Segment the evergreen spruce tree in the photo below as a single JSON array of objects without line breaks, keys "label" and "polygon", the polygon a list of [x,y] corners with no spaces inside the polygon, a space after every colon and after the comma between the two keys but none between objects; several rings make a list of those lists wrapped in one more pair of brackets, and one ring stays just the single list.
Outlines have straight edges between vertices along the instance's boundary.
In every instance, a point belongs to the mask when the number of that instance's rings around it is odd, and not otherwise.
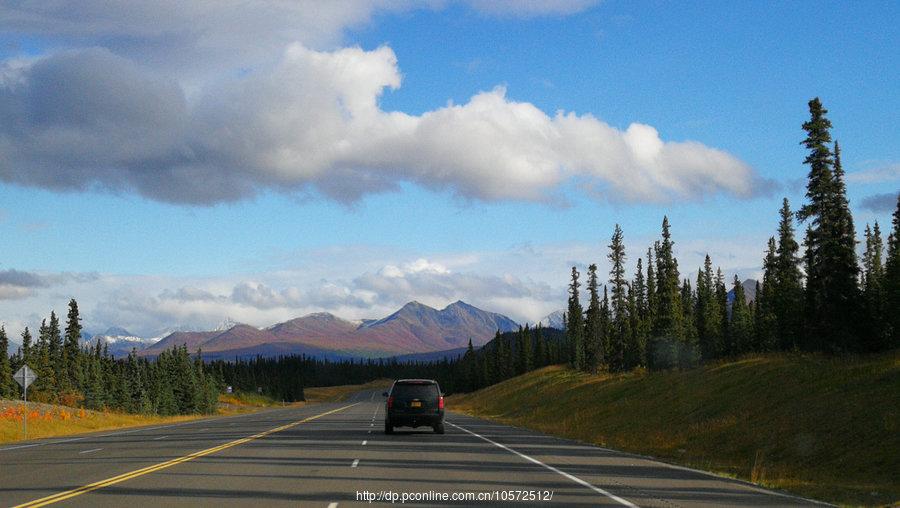
[{"label": "evergreen spruce tree", "polygon": [[650,331],[649,304],[647,300],[647,291],[646,280],[643,273],[642,258],[638,258],[634,280],[632,286],[635,300],[636,318],[633,332],[639,356],[637,366],[646,366],[646,346]]},{"label": "evergreen spruce tree", "polygon": [[801,346],[804,301],[803,296],[803,277],[800,267],[801,259],[798,255],[799,246],[794,237],[793,215],[790,208],[788,199],[784,198],[780,216],[774,273],[772,279],[773,289],[771,293],[772,305],[778,338],[778,347],[782,350],[794,350]]},{"label": "evergreen spruce tree", "polygon": [[38,339],[36,344],[33,348],[34,365],[31,365],[35,371],[37,378],[30,388],[30,392],[36,401],[48,402],[52,400],[52,377],[53,369],[50,361],[49,350],[49,328],[44,318],[39,328]]},{"label": "evergreen spruce tree", "polygon": [[622,229],[616,223],[614,233],[608,246],[609,250],[608,258],[611,263],[610,277],[609,281],[612,295],[611,302],[611,322],[608,341],[610,345],[607,360],[610,370],[615,371],[621,371],[626,368],[625,359],[625,354],[629,323],[628,316],[625,271],[626,256]]},{"label": "evergreen spruce tree", "polygon": [[862,346],[863,350],[871,352],[883,350],[889,347],[890,341],[890,334],[887,319],[888,315],[886,294],[884,286],[885,280],[885,270],[883,260],[883,254],[884,246],[879,225],[876,220],[873,230],[867,223],[865,233],[866,243],[863,261],[863,303],[865,310],[864,330],[862,334],[863,342]]},{"label": "evergreen spruce tree", "polygon": [[604,283],[603,288],[603,297],[600,304],[600,317],[601,343],[603,351],[608,352],[612,350],[611,338],[612,334],[612,318],[610,302],[608,291],[608,288]]},{"label": "evergreen spruce tree", "polygon": [[585,316],[584,337],[584,364],[580,369],[588,371],[596,369],[605,361],[604,340],[604,335],[602,327],[597,270],[596,263],[588,266],[588,281],[589,303]]},{"label": "evergreen spruce tree", "polygon": [[64,342],[64,353],[69,386],[77,390],[81,390],[83,385],[82,378],[82,368],[80,359],[81,353],[79,342],[81,337],[82,326],[77,303],[74,298],[69,302]]},{"label": "evergreen spruce tree", "polygon": [[634,288],[634,284],[627,284],[627,294],[626,303],[627,323],[625,336],[624,361],[624,370],[631,370],[641,365],[643,358],[640,342],[640,317],[638,306],[637,292]]},{"label": "evergreen spruce tree", "polygon": [[858,272],[852,222],[842,177],[839,154],[836,161],[829,148],[831,123],[825,116],[827,111],[816,97],[809,102],[810,120],[802,125],[808,136],[802,143],[810,150],[805,162],[810,168],[806,195],[809,201],[798,213],[800,220],[809,221],[806,249],[808,265],[806,295],[806,345],[811,349],[838,352],[859,349],[856,327],[859,316],[858,305]]},{"label": "evergreen spruce tree", "polygon": [[751,312],[747,302],[745,290],[739,278],[735,274],[733,284],[734,299],[732,300],[731,313],[731,321],[729,329],[729,354],[734,355],[740,355],[749,352],[751,349],[752,329]]},{"label": "evergreen spruce tree", "polygon": [[534,362],[536,368],[540,368],[549,364],[547,345],[543,333],[543,327],[541,323],[538,323],[535,328],[534,332],[535,340]]},{"label": "evergreen spruce tree", "polygon": [[685,278],[682,283],[680,294],[680,298],[682,311],[682,320],[683,338],[678,348],[679,358],[679,365],[684,368],[695,366],[699,362],[700,354],[698,344],[698,333],[695,314],[696,306],[696,295],[691,286],[689,279]]},{"label": "evergreen spruce tree", "polygon": [[721,324],[718,334],[718,338],[716,342],[717,347],[716,356],[721,356],[729,354],[728,338],[730,325],[727,302],[727,289],[725,285],[725,280],[721,268],[717,268],[715,283],[716,288],[715,293],[716,309],[719,313],[719,321]]},{"label": "evergreen spruce tree", "polygon": [[698,270],[697,283],[697,310],[696,314],[697,318],[698,342],[701,358],[705,361],[716,357],[720,348],[718,344],[721,332],[721,315],[716,298],[716,285],[710,257],[707,253],[705,257],[703,270]]},{"label": "evergreen spruce tree", "polygon": [[8,352],[9,340],[5,328],[0,325],[0,399],[5,398],[12,398],[15,394],[12,384],[14,382],[12,378],[13,373]]},{"label": "evergreen spruce tree", "polygon": [[[477,374],[475,370],[476,366],[475,360],[475,352],[471,338],[469,337],[467,349],[462,359],[462,364],[464,380],[463,391],[468,392],[474,391],[476,387],[476,378]],[[521,326],[519,329],[519,334],[521,334]]]},{"label": "evergreen spruce tree", "polygon": [[21,335],[22,342],[21,343],[22,359],[23,365],[27,365],[33,369],[33,355],[32,336],[27,325]]},{"label": "evergreen spruce tree", "polygon": [[647,349],[652,368],[667,368],[677,365],[678,349],[684,343],[683,316],[681,305],[678,267],[674,255],[668,218],[664,217],[662,228],[662,241],[658,243],[656,259],[656,309],[654,318],[653,341],[653,346]]},{"label": "evergreen spruce tree", "polygon": [[756,312],[755,325],[755,350],[762,352],[775,350],[778,346],[778,335],[777,320],[775,312],[775,298],[777,266],[777,249],[775,237],[769,237],[768,248],[763,265],[764,271],[762,285],[757,280],[755,308]]},{"label": "evergreen spruce tree", "polygon": [[888,329],[887,335],[889,340],[886,348],[893,348],[900,347],[900,313],[896,310],[900,308],[900,193],[898,193],[897,206],[893,214],[892,231],[888,239],[888,248],[883,285],[885,295],[884,297],[888,311],[886,315],[887,321],[886,325]]},{"label": "evergreen spruce tree", "polygon": [[51,313],[48,328],[48,350],[51,366],[52,376],[50,380],[51,384],[51,389],[54,394],[54,399],[58,400],[59,395],[64,391],[65,387],[64,382],[66,376],[60,374],[66,372],[66,368],[63,364],[63,360],[62,349],[63,349],[59,319],[54,310]]},{"label": "evergreen spruce tree", "polygon": [[513,351],[514,357],[513,369],[515,375],[519,375],[525,372],[524,345],[524,338],[523,329],[520,324],[513,338],[515,346]]},{"label": "evergreen spruce tree", "polygon": [[655,324],[655,316],[657,305],[656,276],[653,268],[655,264],[652,248],[648,248],[647,254],[646,283],[646,316],[645,320],[646,336],[648,341],[653,331]]},{"label": "evergreen spruce tree", "polygon": [[530,326],[527,323],[523,331],[523,364],[525,373],[535,369],[534,346]]},{"label": "evergreen spruce tree", "polygon": [[571,281],[569,287],[569,297],[567,315],[568,321],[566,325],[566,339],[570,353],[569,354],[569,361],[576,369],[585,370],[583,311],[579,298],[579,292],[580,284],[578,280],[580,275],[576,268],[573,265],[571,273]]}]

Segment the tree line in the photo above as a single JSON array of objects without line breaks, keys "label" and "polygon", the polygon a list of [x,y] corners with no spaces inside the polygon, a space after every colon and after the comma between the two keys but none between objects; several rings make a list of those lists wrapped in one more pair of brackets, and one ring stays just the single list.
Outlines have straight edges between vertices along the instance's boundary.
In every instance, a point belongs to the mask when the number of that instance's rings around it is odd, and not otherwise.
[{"label": "tree line", "polygon": [[395,358],[330,360],[300,355],[266,358],[236,359],[232,361],[217,360],[209,364],[209,369],[221,375],[223,382],[237,391],[262,393],[274,399],[289,402],[303,399],[303,386],[330,386],[366,383],[375,379],[425,378],[437,380],[444,392],[450,393],[471,391],[550,364],[565,362],[566,358],[563,342],[563,331],[527,326],[514,332],[496,333],[494,339],[479,349],[474,348],[470,339],[466,353],[456,357],[425,361],[399,361]]},{"label": "tree line", "polygon": [[4,328],[0,326],[0,398],[17,398],[22,391],[12,378],[13,373],[26,364],[36,372],[37,378],[29,388],[29,400],[75,406],[98,410],[107,409],[125,412],[166,415],[215,412],[222,381],[221,374],[217,375],[197,357],[192,358],[185,347],[175,348],[163,352],[153,361],[137,357],[134,351],[125,359],[115,359],[109,354],[107,346],[98,341],[93,346],[80,344],[82,328],[77,302],[73,298],[69,304],[65,329],[61,331],[58,317],[52,311],[49,319],[42,322],[36,341],[27,327],[22,333],[21,347],[11,356],[7,355],[8,337]]},{"label": "tree line", "polygon": [[[639,258],[633,278],[626,280],[624,234],[617,224],[608,247],[611,267],[607,284],[601,284],[595,263],[587,267],[587,310],[580,301],[581,273],[572,267],[566,316],[566,344],[569,363],[580,370],[591,371],[603,368],[618,372],[640,367],[655,369],[692,366],[702,361],[756,352],[783,351],[816,351],[837,354],[876,352],[900,346],[900,237],[900,195],[893,219],[893,229],[888,238],[886,255],[879,224],[866,225],[862,263],[857,258],[855,232],[846,191],[838,141],[831,144],[831,124],[818,97],[809,102],[810,119],[802,125],[808,136],[801,142],[809,151],[805,161],[809,169],[805,204],[794,214],[787,199],[783,200],[777,234],[769,238],[763,261],[763,280],[756,283],[754,301],[748,301],[741,280],[735,275],[731,284],[734,297],[730,302],[722,269],[714,270],[709,254],[693,279],[681,276],[667,216],[663,218],[661,236],[646,252],[646,270]],[[795,234],[795,216],[805,227],[802,255]]]}]

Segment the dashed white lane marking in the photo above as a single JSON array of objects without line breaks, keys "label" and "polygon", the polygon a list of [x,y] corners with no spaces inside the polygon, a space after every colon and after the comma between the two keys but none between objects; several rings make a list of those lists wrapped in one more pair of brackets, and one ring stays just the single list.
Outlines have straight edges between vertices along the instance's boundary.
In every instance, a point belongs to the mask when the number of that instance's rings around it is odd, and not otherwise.
[{"label": "dashed white lane marking", "polygon": [[358,466],[360,459],[355,459],[351,465],[351,468],[356,468]]},{"label": "dashed white lane marking", "polygon": [[362,446],[365,446],[367,444],[367,440],[365,440],[362,442]]},{"label": "dashed white lane marking", "polygon": [[373,427],[374,427],[374,423],[371,423],[370,426]]},{"label": "dashed white lane marking", "polygon": [[366,432],[369,434],[371,434],[372,431],[370,430]]},{"label": "dashed white lane marking", "polygon": [[104,448],[98,448],[94,449],[86,450],[78,452],[80,454],[84,454],[91,453],[99,451],[100,451]]},{"label": "dashed white lane marking", "polygon": [[337,502],[333,502],[328,505],[328,508],[336,508],[338,507],[338,503]]},{"label": "dashed white lane marking", "polygon": [[200,429],[199,433],[200,432],[205,432],[209,430],[208,426],[207,428]]},{"label": "dashed white lane marking", "polygon": [[161,436],[153,439],[154,440],[160,440],[165,439],[170,436],[166,435],[165,436]]},{"label": "dashed white lane marking", "polygon": [[467,433],[490,443],[500,448],[510,452],[522,458],[556,473],[572,481],[590,489],[615,501],[625,506],[632,508],[637,508],[636,505],[607,491],[595,486],[590,483],[570,474],[510,448],[506,446],[460,426],[447,421],[446,423]]}]

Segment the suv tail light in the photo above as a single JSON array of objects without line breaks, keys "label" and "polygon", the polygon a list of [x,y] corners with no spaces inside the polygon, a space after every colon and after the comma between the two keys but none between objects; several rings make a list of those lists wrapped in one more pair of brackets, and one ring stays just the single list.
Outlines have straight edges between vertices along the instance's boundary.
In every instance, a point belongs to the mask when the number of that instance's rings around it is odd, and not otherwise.
[{"label": "suv tail light", "polygon": [[445,397],[441,396],[439,398],[439,403],[438,405],[439,409],[444,409],[444,398]]},{"label": "suv tail light", "polygon": [[388,409],[391,409],[393,405],[394,399],[393,395],[387,398],[387,405]]}]

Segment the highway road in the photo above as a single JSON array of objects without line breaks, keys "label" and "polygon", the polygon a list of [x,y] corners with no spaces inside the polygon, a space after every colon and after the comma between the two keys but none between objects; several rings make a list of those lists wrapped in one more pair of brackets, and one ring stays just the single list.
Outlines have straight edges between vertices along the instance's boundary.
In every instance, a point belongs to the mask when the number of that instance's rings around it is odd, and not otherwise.
[{"label": "highway road", "polygon": [[[362,392],[341,403],[316,404],[192,422],[0,446],[0,506],[73,506],[96,507],[127,506],[314,506],[329,508],[372,505],[404,504],[418,506],[733,506],[796,506],[813,502],[761,489],[748,484],[666,464],[644,458],[448,412],[446,435],[434,435],[430,429],[402,429],[390,436],[383,434],[383,401],[380,392]],[[457,501],[443,499],[444,495],[461,497]]]}]

